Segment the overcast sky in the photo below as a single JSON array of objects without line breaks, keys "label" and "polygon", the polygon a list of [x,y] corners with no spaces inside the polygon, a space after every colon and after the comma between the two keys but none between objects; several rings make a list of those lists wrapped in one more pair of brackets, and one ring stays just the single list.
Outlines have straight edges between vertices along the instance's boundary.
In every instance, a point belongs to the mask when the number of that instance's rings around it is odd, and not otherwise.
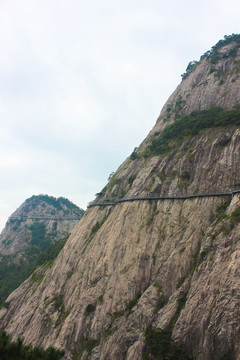
[{"label": "overcast sky", "polygon": [[239,0],[168,0],[34,0],[0,0],[0,184],[0,231],[8,218],[29,196],[41,194],[67,197],[83,209],[104,186],[110,173],[114,171],[146,136],[155,123],[162,107],[181,80],[181,75],[191,60],[196,60],[226,34],[239,33],[240,5]]}]

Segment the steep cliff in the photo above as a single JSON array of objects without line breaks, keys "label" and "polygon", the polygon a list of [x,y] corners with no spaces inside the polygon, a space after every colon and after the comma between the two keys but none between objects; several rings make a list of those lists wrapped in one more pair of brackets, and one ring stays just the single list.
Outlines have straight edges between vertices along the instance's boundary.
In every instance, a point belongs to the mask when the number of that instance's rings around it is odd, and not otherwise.
[{"label": "steep cliff", "polygon": [[14,337],[22,336],[28,344],[48,346],[53,345],[66,350],[66,359],[117,360],[158,359],[175,359],[174,352],[178,352],[178,359],[198,359],[217,360],[226,355],[230,359],[240,359],[239,330],[239,240],[240,200],[239,196],[240,152],[240,48],[240,36],[232,36],[219,43],[197,63],[190,65],[181,83],[163,108],[155,126],[143,142],[120,167],[90,206],[80,223],[76,227],[55,262],[49,268],[40,268],[7,298],[8,307],[0,311],[1,327]]}]

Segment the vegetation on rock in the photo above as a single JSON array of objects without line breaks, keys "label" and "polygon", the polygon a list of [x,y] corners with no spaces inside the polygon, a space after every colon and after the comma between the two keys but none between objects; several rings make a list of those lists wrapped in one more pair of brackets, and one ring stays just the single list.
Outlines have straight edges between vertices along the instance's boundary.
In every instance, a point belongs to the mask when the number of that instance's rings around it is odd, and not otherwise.
[{"label": "vegetation on rock", "polygon": [[[175,313],[167,327],[165,329],[157,328],[153,328],[150,324],[146,329],[144,333],[145,337],[146,347],[147,347],[144,355],[144,359],[147,360],[149,359],[149,353],[157,360],[192,360],[193,358],[186,349],[184,343],[180,342],[175,342],[171,339],[172,335],[173,328],[179,316],[181,311],[185,304],[187,295],[185,292],[181,291],[178,296],[177,303],[177,308]],[[153,284],[158,287],[158,292],[162,292],[161,287],[157,284]]]},{"label": "vegetation on rock", "polygon": [[[145,332],[145,339],[148,351],[156,360],[192,360],[193,358],[187,351],[183,343],[179,342],[175,342],[171,340],[172,331],[169,328],[165,329],[159,329],[161,328],[154,329],[152,326],[148,326]],[[147,351],[144,355],[144,360],[150,359]]]},{"label": "vegetation on rock", "polygon": [[66,198],[62,197],[56,198],[52,196],[46,195],[40,194],[42,195],[34,195],[26,200],[25,202],[27,206],[31,206],[32,207],[40,203],[41,202],[43,202],[53,207],[57,210],[64,210],[66,214],[72,211],[79,213],[82,215],[84,214],[84,210],[80,209],[79,208],[79,207]]},{"label": "vegetation on rock", "polygon": [[27,249],[25,252],[31,260],[27,265],[22,257],[17,263],[15,260],[17,255],[2,255],[0,263],[0,304],[3,304],[8,295],[35,271],[36,268],[41,265],[50,265],[59,253],[63,247],[66,242],[67,238],[64,239],[53,244],[48,248],[44,251],[39,253],[39,249],[35,247]]},{"label": "vegetation on rock", "polygon": [[[200,61],[205,58],[208,58],[209,62],[213,64],[216,64],[221,58],[219,51],[222,47],[234,42],[235,44],[236,42],[236,46],[229,51],[228,56],[233,57],[237,56],[237,51],[240,46],[240,34],[233,34],[231,35],[226,35],[225,34],[224,39],[219,40],[218,43],[213,46],[210,50],[206,52],[201,56]],[[184,79],[189,76],[189,75],[196,67],[199,63],[199,61],[193,60],[194,61],[190,61],[187,67],[185,72],[181,75],[183,79]]]},{"label": "vegetation on rock", "polygon": [[0,359],[3,360],[59,360],[64,356],[64,351],[55,349],[51,347],[45,350],[42,347],[34,348],[30,345],[23,345],[23,340],[19,338],[16,342],[11,342],[9,335],[7,335],[5,331],[0,331]]},{"label": "vegetation on rock", "polygon": [[184,137],[196,135],[201,131],[207,129],[217,127],[221,127],[235,125],[240,126],[240,108],[236,107],[235,109],[229,110],[224,110],[218,107],[214,107],[207,110],[195,111],[188,115],[183,115],[180,119],[169,125],[163,130],[161,134],[153,139],[151,144],[148,147],[148,154],[153,155],[161,155],[166,153],[172,149],[171,141],[175,140],[176,141],[183,139]]}]

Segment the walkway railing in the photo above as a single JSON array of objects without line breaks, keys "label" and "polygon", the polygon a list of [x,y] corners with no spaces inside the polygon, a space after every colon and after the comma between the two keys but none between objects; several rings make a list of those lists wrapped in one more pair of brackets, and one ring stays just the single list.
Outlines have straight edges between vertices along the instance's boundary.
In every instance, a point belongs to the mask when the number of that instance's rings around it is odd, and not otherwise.
[{"label": "walkway railing", "polygon": [[20,216],[10,216],[9,219],[16,219],[33,220],[48,220],[61,221],[65,220],[70,221],[78,221],[82,218],[58,218],[42,217],[36,217]]},{"label": "walkway railing", "polygon": [[153,196],[139,197],[135,196],[130,198],[120,199],[122,198],[108,199],[103,200],[105,201],[99,202],[95,202],[93,201],[88,204],[88,208],[90,208],[96,206],[114,206],[118,204],[126,202],[141,201],[145,201],[150,200],[148,201],[161,200],[183,200],[195,198],[214,197],[228,196],[233,197],[234,194],[240,193],[240,189],[230,189],[232,190],[224,191],[218,191],[206,193],[202,193],[186,195],[178,195],[174,194],[168,195]]}]

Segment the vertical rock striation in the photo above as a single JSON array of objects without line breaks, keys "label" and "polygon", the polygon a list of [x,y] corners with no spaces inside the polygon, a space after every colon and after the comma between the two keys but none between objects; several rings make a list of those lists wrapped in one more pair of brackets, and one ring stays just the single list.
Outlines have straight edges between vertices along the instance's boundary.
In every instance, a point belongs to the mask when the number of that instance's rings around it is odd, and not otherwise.
[{"label": "vertical rock striation", "polygon": [[[146,336],[160,329],[171,336],[166,352],[173,352],[181,341],[185,346],[185,359],[191,359],[190,353],[198,360],[217,360],[224,356],[235,360],[240,357],[239,340],[239,241],[240,199],[239,195],[240,153],[239,107],[240,103],[240,61],[239,36],[233,36],[218,44],[186,73],[182,82],[164,106],[155,126],[143,142],[120,167],[90,206],[80,222],[74,229],[65,246],[52,266],[46,269],[40,268],[7,298],[8,308],[0,310],[1,327],[14,337],[25,337],[25,342],[46,347],[53,345],[66,350],[66,359],[121,360],[156,359],[160,350],[161,341],[156,342],[154,351]],[[181,134],[171,133],[166,140],[164,129],[173,129],[180,122],[180,132],[184,128],[186,117],[190,116],[198,122],[199,116],[207,125]],[[211,107],[221,107],[212,116]],[[213,123],[215,117],[223,122]]]}]

